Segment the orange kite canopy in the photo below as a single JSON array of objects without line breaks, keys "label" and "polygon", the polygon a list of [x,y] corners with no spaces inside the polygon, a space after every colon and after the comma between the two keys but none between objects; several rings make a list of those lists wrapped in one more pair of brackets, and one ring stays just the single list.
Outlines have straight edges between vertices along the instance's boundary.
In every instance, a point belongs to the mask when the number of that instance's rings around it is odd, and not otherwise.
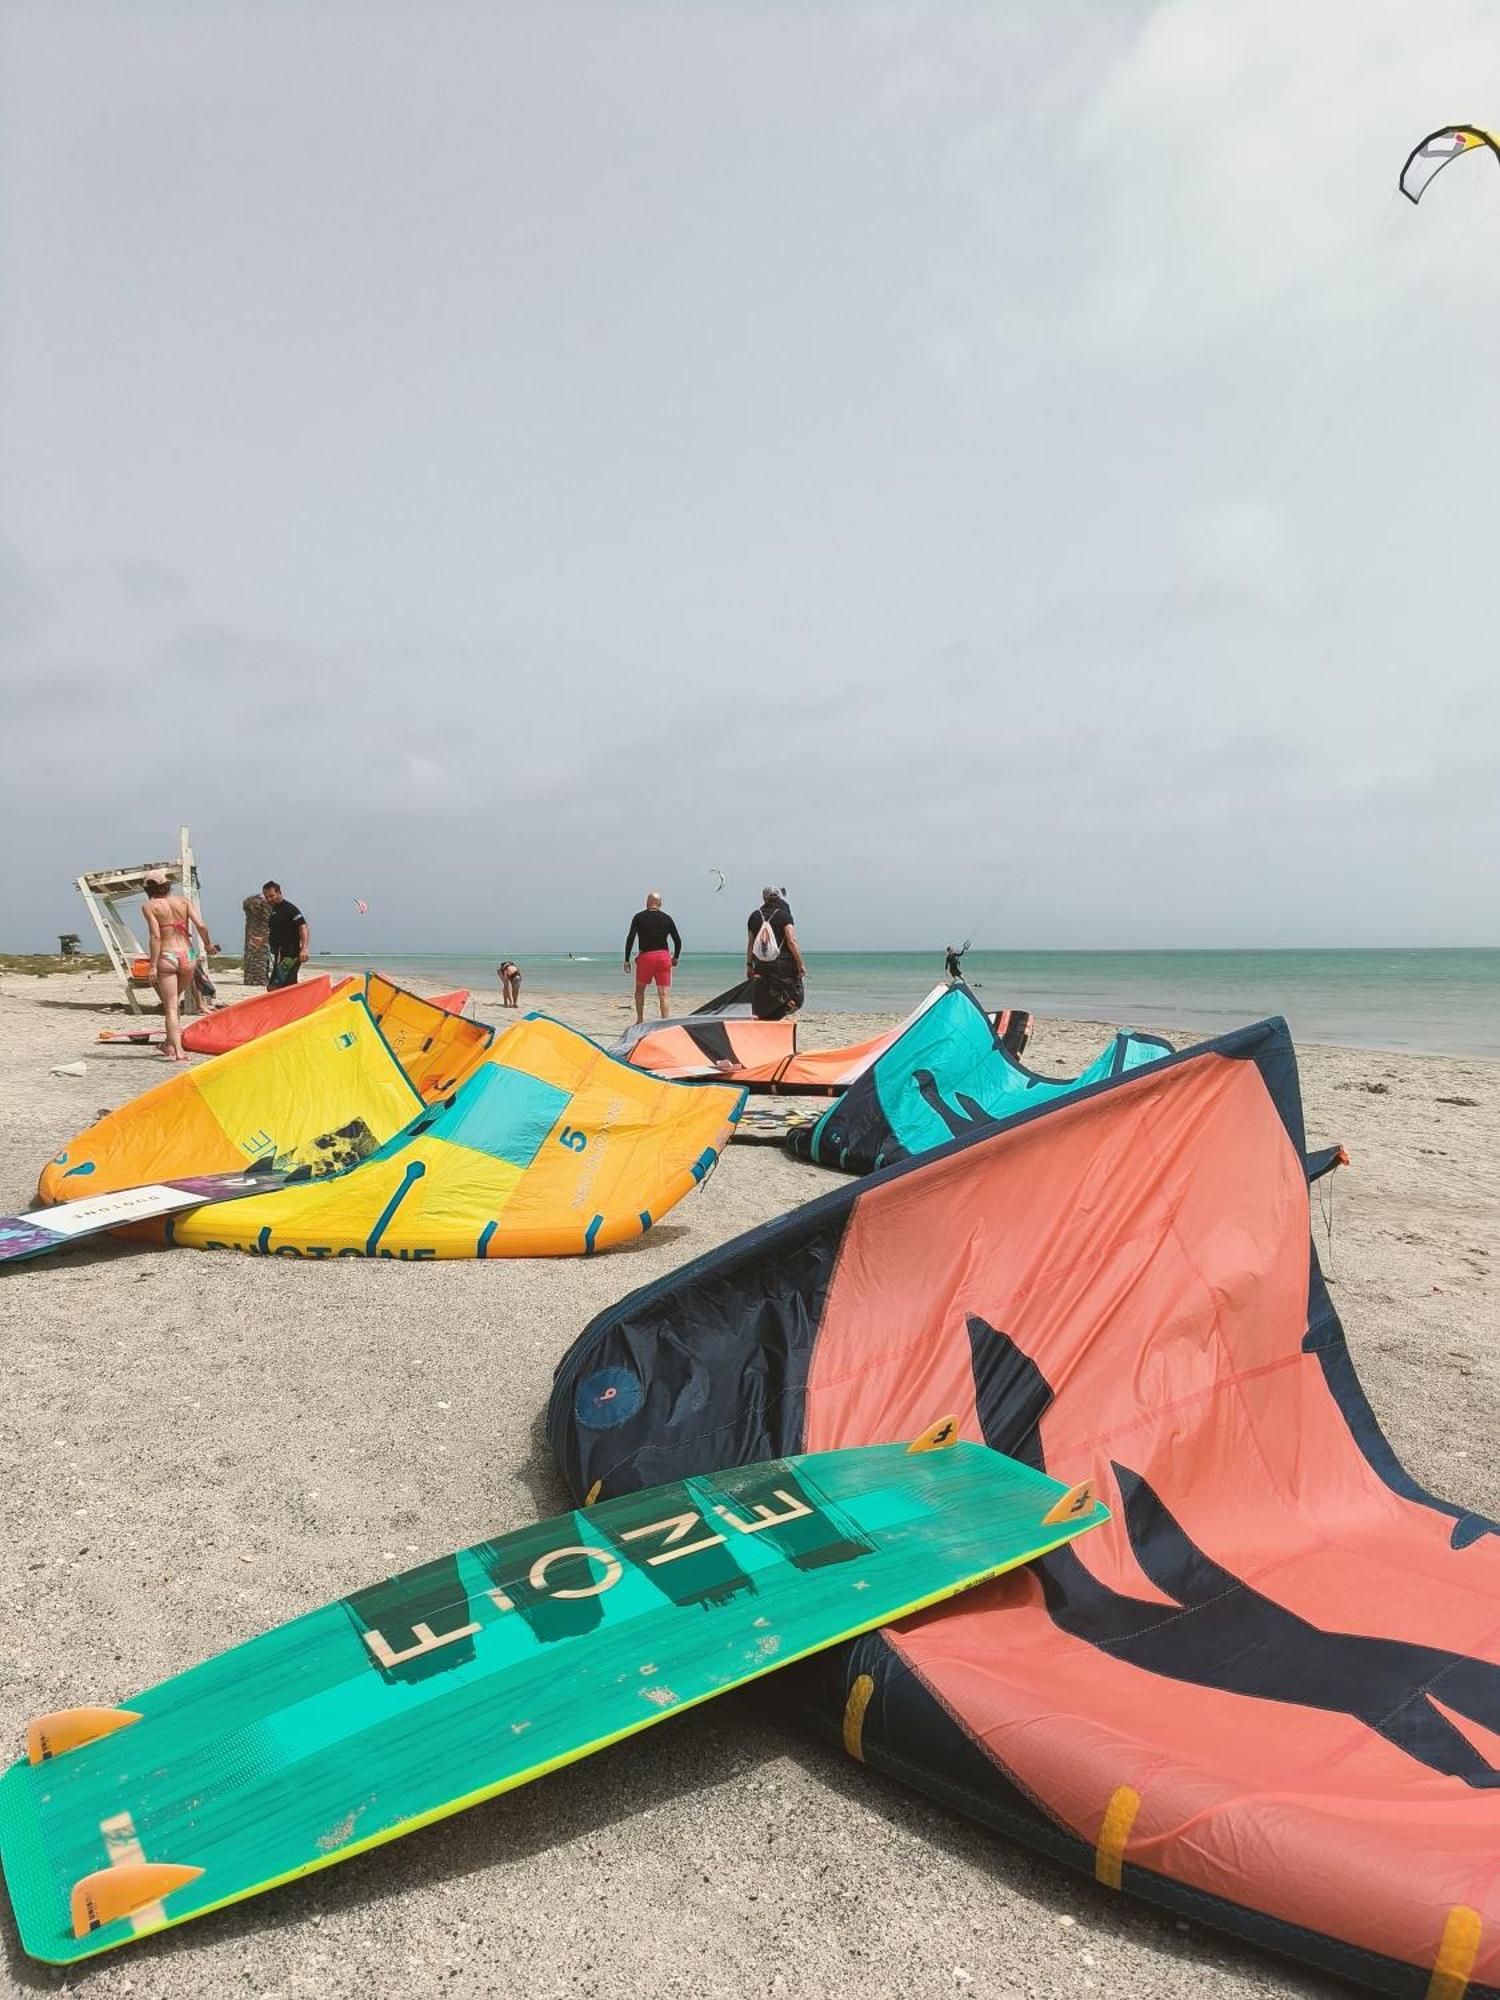
[{"label": "orange kite canopy", "polygon": [[721,1077],[753,1091],[794,1095],[835,1095],[847,1089],[875,1059],[950,990],[941,985],[933,989],[910,1015],[896,1026],[864,1042],[829,1051],[800,1051],[797,1044],[797,1022],[792,1019],[770,1022],[728,1017],[684,1017],[634,1035],[623,1050],[632,1066],[648,1069],[657,1075],[681,1079]]},{"label": "orange kite canopy", "polygon": [[1500,1524],[1425,1492],[1397,1461],[1361,1389],[1309,1236],[1309,1176],[1334,1164],[1333,1148],[1309,1164],[1291,1037],[1278,1019],[1171,1056],[837,1190],[630,1296],[595,1319],[560,1367],[549,1416],[555,1454],[573,1493],[615,1493],[724,1464],[909,1436],[934,1409],[958,1411],[961,1432],[1070,1483],[1090,1477],[1113,1519],[1078,1547],[798,1669],[794,1697],[855,1755],[1118,1889],[1346,1976],[1363,1992],[1495,1999],[1500,1979]]},{"label": "orange kite canopy", "polygon": [[[328,974],[320,974],[295,985],[256,995],[190,1021],[183,1027],[183,1047],[195,1054],[221,1054],[300,1018],[326,1004],[335,995],[349,992],[362,982],[350,976],[335,983]],[[470,998],[468,988],[423,998],[431,1005],[451,1013],[461,1013]]]},{"label": "orange kite canopy", "polygon": [[[321,974],[295,985],[262,993],[185,1022],[182,1034],[183,1047],[194,1054],[217,1055],[241,1046],[267,1032],[301,1018],[327,1003],[336,989],[330,975]],[[338,990],[347,991],[356,983],[350,978],[341,982]]]}]

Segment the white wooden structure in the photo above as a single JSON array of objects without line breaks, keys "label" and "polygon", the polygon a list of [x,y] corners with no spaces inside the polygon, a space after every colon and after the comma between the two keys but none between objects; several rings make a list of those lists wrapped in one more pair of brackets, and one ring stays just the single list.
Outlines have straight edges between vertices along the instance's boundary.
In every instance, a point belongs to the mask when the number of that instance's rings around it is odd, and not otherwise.
[{"label": "white wooden structure", "polygon": [[[181,891],[201,910],[200,884],[187,826],[179,828],[179,853],[175,859],[93,871],[77,877],[76,885],[106,952],[123,985],[127,1002],[132,1012],[143,1013],[142,991],[155,1003],[155,995],[148,976],[138,980],[134,967],[145,962],[146,948],[119,907],[120,902],[143,897],[147,878],[162,874],[177,883]],[[185,998],[185,1011],[197,1012],[197,998],[191,988]]]}]

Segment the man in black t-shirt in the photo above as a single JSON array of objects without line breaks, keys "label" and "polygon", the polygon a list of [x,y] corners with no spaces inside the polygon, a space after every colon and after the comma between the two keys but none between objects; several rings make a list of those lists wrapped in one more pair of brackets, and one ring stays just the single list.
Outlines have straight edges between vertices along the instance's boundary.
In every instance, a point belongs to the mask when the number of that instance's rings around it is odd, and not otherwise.
[{"label": "man in black t-shirt", "polygon": [[645,908],[637,912],[631,921],[624,947],[625,970],[631,970],[631,951],[639,946],[635,967],[635,1009],[637,1023],[643,1021],[646,988],[653,983],[657,986],[659,1011],[662,1018],[667,1018],[672,972],[680,957],[683,944],[674,921],[662,908],[660,895],[654,891],[647,894]]},{"label": "man in black t-shirt", "polygon": [[747,923],[747,973],[751,983],[751,1010],[756,1019],[778,1020],[799,1010],[805,1000],[805,966],[795,932],[793,915],[782,890],[769,886],[763,888],[761,905],[750,913]]},{"label": "man in black t-shirt", "polygon": [[270,966],[268,990],[297,984],[302,966],[308,958],[309,928],[301,909],[285,897],[278,882],[266,881],[262,893],[269,910],[268,931]]}]

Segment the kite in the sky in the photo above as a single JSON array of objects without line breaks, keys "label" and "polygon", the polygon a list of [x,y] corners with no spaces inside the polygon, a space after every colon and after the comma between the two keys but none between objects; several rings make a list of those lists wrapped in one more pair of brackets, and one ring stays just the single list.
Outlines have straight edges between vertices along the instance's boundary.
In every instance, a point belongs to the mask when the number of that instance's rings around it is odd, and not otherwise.
[{"label": "kite in the sky", "polygon": [[366,901],[362,899],[356,898],[354,904],[357,913],[363,916],[367,914],[368,910],[368,905]]},{"label": "kite in the sky", "polygon": [[727,878],[722,870],[712,867],[707,871],[716,878],[715,892],[717,893],[723,890]]},{"label": "kite in the sky", "polygon": [[1399,178],[1400,191],[1416,204],[1433,179],[1451,162],[1469,152],[1487,148],[1500,162],[1500,139],[1485,129],[1467,125],[1453,125],[1434,131],[1423,138],[1406,159]]}]

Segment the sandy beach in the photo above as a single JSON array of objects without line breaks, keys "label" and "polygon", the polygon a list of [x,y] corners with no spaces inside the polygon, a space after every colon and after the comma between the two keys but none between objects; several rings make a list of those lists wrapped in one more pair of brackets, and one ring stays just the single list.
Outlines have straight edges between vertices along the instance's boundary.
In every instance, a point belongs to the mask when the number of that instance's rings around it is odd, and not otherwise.
[{"label": "sandy beach", "polygon": [[[432,1263],[264,1261],[107,1241],[6,1272],[1,1448],[9,1480],[0,1562],[0,1739],[17,1755],[29,1717],[62,1706],[111,1702],[375,1578],[564,1506],[540,1423],[558,1358],[591,1316],[625,1292],[828,1189],[832,1177],[770,1148],[743,1146],[637,1246],[591,1259]],[[5,1918],[2,1989],[121,1995],[720,1995],[1131,1996],[1144,2000],[1348,1993],[1281,1960],[1115,1898],[786,1729],[775,1717],[771,1695],[738,1695],[404,1841],[66,1975],[26,1960]],[[1353,1160],[1313,1201],[1320,1249],[1368,1396],[1415,1478],[1479,1512],[1499,1513],[1500,1063],[1311,1046],[1299,1052],[1310,1145],[1344,1142]],[[0,976],[0,1207],[29,1208],[39,1168],[67,1139],[164,1073],[152,1052],[97,1043],[98,1028],[126,1020],[107,975]],[[1026,1059],[1034,1069],[1071,1075],[1110,1037],[1100,1025],[1041,1021]],[[619,999],[523,999],[605,1040],[632,1017]],[[824,1015],[803,1024],[804,1046],[837,1046],[889,1025],[878,1016]],[[493,988],[474,995],[481,1019],[506,1021]],[[84,1077],[50,1073],[82,1058]]]}]

